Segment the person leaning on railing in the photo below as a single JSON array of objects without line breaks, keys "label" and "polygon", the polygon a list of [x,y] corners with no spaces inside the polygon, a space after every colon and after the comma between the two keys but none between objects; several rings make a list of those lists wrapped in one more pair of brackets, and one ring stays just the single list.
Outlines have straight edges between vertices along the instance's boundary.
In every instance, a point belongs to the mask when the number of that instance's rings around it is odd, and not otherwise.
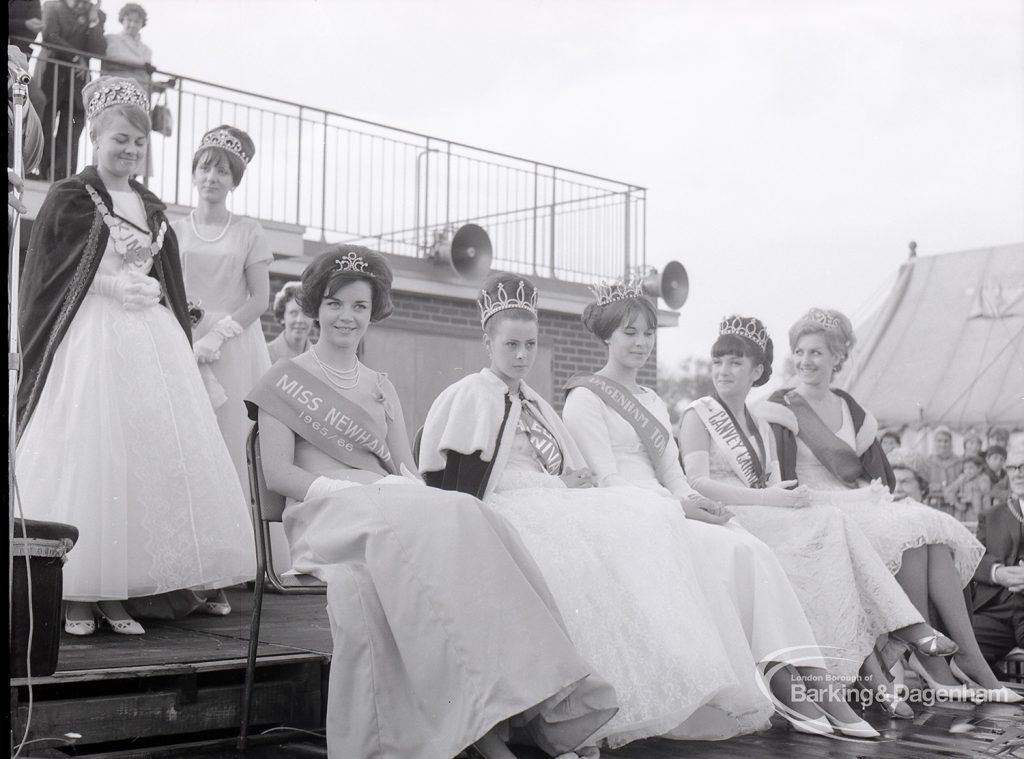
[{"label": "person leaning on railing", "polygon": [[77,166],[78,144],[85,121],[85,110],[82,99],[82,88],[89,79],[88,67],[90,55],[104,55],[106,47],[103,32],[105,16],[99,5],[88,0],[50,0],[43,5],[43,42],[47,45],[59,46],[68,50],[44,47],[38,66],[45,67],[42,77],[43,89],[47,102],[42,121],[46,147],[40,167],[42,177],[57,180],[69,176]]}]

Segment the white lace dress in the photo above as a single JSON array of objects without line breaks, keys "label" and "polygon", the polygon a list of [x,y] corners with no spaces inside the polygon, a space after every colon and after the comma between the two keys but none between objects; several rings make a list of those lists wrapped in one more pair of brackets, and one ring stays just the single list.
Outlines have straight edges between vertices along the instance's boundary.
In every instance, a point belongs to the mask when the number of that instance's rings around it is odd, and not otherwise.
[{"label": "white lace dress", "polygon": [[[821,463],[810,449],[798,437],[797,442],[796,473],[800,483],[811,489],[813,503],[838,507],[862,530],[892,573],[899,572],[904,551],[924,545],[945,545],[951,549],[955,566],[964,587],[969,583],[985,551],[984,546],[956,519],[935,509],[910,500],[894,501],[888,489],[878,483],[863,483],[862,487],[850,489],[839,480]],[[855,428],[848,405],[842,402],[843,422],[836,435],[851,447],[855,447]]]},{"label": "white lace dress", "polygon": [[[89,291],[57,350],[37,407],[19,443],[17,469],[25,517],[76,525],[80,536],[63,570],[63,598],[74,601],[120,600],[190,587],[217,588],[248,580],[254,575],[253,534],[247,506],[184,332],[170,311],[162,305],[127,312],[114,298]],[[141,199],[132,192],[111,192],[115,211],[145,228]],[[110,243],[102,256],[98,275],[118,275],[128,266]],[[153,265],[150,259],[136,270],[146,273]]]},{"label": "white lace dress", "polygon": [[581,655],[616,689],[621,711],[599,734],[613,747],[657,734],[680,738],[720,739],[766,727],[772,707],[758,686],[754,661],[739,621],[717,613],[703,589],[703,575],[680,545],[686,545],[685,522],[676,500],[658,498],[633,488],[567,489],[560,480],[542,470],[525,435],[520,432],[504,474],[487,504],[514,526],[542,571]]}]

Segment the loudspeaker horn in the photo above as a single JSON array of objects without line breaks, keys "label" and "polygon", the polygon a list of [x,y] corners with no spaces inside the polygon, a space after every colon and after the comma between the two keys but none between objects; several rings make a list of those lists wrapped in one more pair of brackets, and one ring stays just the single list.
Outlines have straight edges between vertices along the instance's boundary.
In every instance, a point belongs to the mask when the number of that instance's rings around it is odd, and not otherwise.
[{"label": "loudspeaker horn", "polygon": [[676,310],[682,307],[688,296],[689,286],[688,275],[683,265],[677,261],[670,261],[660,273],[655,269],[643,279],[642,284],[644,292],[649,295],[662,298],[669,308]]},{"label": "loudspeaker horn", "polygon": [[439,236],[430,250],[429,257],[436,262],[446,262],[457,276],[472,280],[482,279],[489,273],[493,252],[492,243],[486,231],[480,226],[470,223],[460,227],[449,242],[447,232]]}]

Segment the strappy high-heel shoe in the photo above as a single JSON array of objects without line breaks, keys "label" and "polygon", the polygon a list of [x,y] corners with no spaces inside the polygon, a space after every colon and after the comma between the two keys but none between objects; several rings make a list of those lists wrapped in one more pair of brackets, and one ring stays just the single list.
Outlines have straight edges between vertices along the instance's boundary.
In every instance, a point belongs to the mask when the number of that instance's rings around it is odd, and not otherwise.
[{"label": "strappy high-heel shoe", "polygon": [[901,693],[905,692],[905,671],[901,660],[898,660],[890,670],[893,680],[885,686],[875,690],[874,694],[876,702],[889,717],[895,719],[913,719],[915,715],[907,700]]},{"label": "strappy high-heel shoe", "polygon": [[64,626],[65,632],[71,635],[78,636],[88,636],[96,633],[96,624],[95,619],[79,620],[72,620],[65,617]]},{"label": "strappy high-heel shoe", "polygon": [[957,643],[934,629],[931,634],[912,641],[905,640],[897,635],[896,639],[906,644],[912,651],[924,656],[951,657],[959,651],[959,647]]},{"label": "strappy high-heel shoe", "polygon": [[973,700],[983,702],[993,702],[1013,704],[1024,702],[1024,696],[1005,686],[993,689],[986,688],[965,673],[956,662],[954,658],[950,660],[950,668],[954,676],[970,690]]},{"label": "strappy high-heel shoe", "polygon": [[972,700],[970,692],[966,685],[960,683],[954,686],[940,683],[931,676],[920,663],[913,652],[908,659],[908,664],[924,681],[936,699],[941,700]]}]

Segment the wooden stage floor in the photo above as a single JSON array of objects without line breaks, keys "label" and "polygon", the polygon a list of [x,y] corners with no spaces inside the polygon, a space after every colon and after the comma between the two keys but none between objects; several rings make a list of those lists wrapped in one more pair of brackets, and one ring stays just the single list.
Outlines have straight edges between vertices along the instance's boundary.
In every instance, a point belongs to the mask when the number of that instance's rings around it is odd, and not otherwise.
[{"label": "wooden stage floor", "polygon": [[[244,754],[234,751],[232,736],[237,735],[239,694],[249,631],[251,592],[239,588],[228,593],[234,610],[228,617],[195,616],[175,622],[146,622],[146,636],[118,636],[104,629],[86,639],[63,635],[57,674],[33,680],[34,706],[29,739],[59,738],[72,731],[83,738],[43,741],[27,746],[21,757],[107,756],[112,757],[182,756],[271,758],[326,757],[322,739],[297,737],[288,745],[256,745]],[[839,740],[796,734],[780,724],[767,731],[722,742],[641,741],[619,749],[601,752],[608,759],[703,759],[791,757],[798,759],[910,759],[1006,757],[1024,759],[1024,708],[1006,705],[950,703],[915,707],[918,714],[913,721],[890,720],[874,709],[864,715],[884,736],[874,741]],[[255,735],[280,724],[322,733],[331,640],[323,596],[283,596],[267,593],[260,638],[260,666],[254,705]],[[24,681],[11,680],[11,711],[15,737],[20,740],[24,729],[28,696]],[[541,754],[526,752],[533,759]]]}]

